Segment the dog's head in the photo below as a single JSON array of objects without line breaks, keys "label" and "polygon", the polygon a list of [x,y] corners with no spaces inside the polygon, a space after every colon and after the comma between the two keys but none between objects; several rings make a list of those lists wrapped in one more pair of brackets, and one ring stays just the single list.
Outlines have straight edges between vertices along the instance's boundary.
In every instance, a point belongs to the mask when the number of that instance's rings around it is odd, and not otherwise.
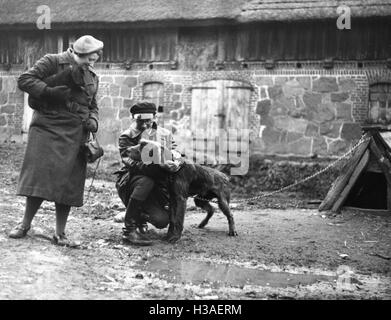
[{"label": "dog's head", "polygon": [[182,156],[178,153],[170,150],[165,147],[159,143],[151,140],[146,140],[142,139],[139,144],[128,149],[130,156],[133,160],[142,161],[147,164],[149,163],[162,164],[169,160],[172,161],[178,160]]},{"label": "dog's head", "polygon": [[72,66],[72,69],[71,74],[72,80],[75,86],[79,87],[83,87],[85,85],[84,80],[85,71],[86,72],[88,71],[87,66],[83,65],[79,65],[75,66]]}]

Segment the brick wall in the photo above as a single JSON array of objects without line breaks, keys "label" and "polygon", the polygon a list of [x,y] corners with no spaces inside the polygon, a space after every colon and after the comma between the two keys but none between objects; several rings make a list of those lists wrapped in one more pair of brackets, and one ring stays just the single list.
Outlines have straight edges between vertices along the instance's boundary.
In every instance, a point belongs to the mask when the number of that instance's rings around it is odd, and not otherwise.
[{"label": "brick wall", "polygon": [[[368,105],[369,81],[373,82],[374,73],[386,78],[390,75],[384,73],[379,65],[357,68],[355,64],[335,66],[332,70],[324,70],[320,64],[312,64],[298,69],[295,64],[281,64],[271,71],[254,63],[245,67],[225,65],[223,70],[191,71],[174,70],[168,65],[154,65],[153,69],[147,64],[138,66],[134,65],[130,71],[111,64],[97,66],[97,72],[100,76],[100,87],[98,95],[98,104],[100,108],[100,124],[99,135],[103,145],[115,147],[120,133],[130,125],[129,108],[134,102],[143,98],[143,84],[150,82],[161,82],[164,87],[164,95],[162,103],[165,107],[165,112],[161,119],[166,127],[172,127],[179,142],[191,134],[189,124],[191,113],[191,87],[209,80],[239,80],[251,85],[254,89],[251,99],[250,125],[251,135],[251,150],[253,154],[258,154],[312,156],[316,154],[321,157],[335,156],[346,151],[361,135],[360,124],[364,123],[368,116]],[[4,72],[0,76],[0,140],[4,141],[21,132],[23,109],[23,95],[16,87],[16,75]]]}]

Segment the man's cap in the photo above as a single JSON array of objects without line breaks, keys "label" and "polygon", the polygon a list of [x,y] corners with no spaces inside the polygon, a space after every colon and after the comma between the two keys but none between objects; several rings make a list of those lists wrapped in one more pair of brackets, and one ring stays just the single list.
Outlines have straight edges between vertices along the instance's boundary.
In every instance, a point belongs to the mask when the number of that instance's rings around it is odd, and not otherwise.
[{"label": "man's cap", "polygon": [[155,104],[150,102],[144,101],[135,104],[130,108],[130,112],[132,115],[134,119],[151,119],[155,116],[157,109]]},{"label": "man's cap", "polygon": [[96,52],[103,49],[104,45],[102,41],[98,40],[92,36],[90,35],[84,35],[76,40],[73,44],[72,48],[76,54],[88,54]]}]

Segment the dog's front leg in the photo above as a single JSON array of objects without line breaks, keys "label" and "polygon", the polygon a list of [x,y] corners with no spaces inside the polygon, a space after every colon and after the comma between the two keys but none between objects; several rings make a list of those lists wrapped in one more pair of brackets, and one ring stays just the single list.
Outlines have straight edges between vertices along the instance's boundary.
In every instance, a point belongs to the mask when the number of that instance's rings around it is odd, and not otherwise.
[{"label": "dog's front leg", "polygon": [[173,243],[179,240],[182,234],[183,229],[184,225],[184,217],[186,209],[186,198],[181,196],[176,196],[171,202],[170,223],[169,228],[167,234],[167,242]]}]

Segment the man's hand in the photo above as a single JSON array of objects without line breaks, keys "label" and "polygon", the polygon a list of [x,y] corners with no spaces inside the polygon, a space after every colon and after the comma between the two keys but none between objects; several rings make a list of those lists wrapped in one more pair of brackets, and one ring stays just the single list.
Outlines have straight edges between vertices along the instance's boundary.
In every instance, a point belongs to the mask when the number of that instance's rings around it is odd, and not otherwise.
[{"label": "man's hand", "polygon": [[129,154],[130,159],[137,161],[141,161],[140,144],[133,146],[127,148],[128,156]]},{"label": "man's hand", "polygon": [[87,130],[94,133],[97,132],[98,128],[98,123],[96,119],[92,118],[88,118],[85,125]]},{"label": "man's hand", "polygon": [[47,86],[44,91],[42,95],[44,97],[48,98],[52,100],[62,101],[64,102],[68,100],[70,96],[71,90],[70,88],[64,85],[64,86],[49,87]]}]

